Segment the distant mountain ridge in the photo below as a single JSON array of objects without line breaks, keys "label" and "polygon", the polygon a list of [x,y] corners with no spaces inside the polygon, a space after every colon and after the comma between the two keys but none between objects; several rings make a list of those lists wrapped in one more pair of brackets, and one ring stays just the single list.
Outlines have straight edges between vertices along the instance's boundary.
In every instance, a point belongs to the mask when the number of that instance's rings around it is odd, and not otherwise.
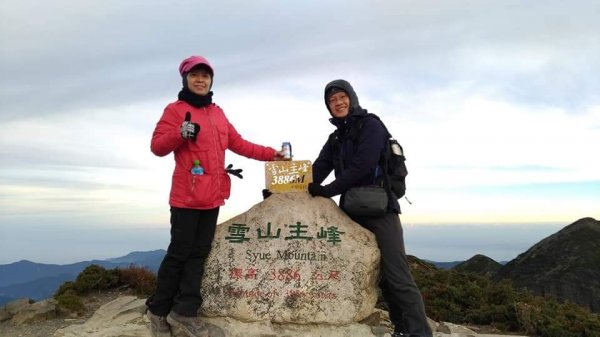
[{"label": "distant mountain ridge", "polygon": [[535,294],[547,297],[553,297],[561,301],[569,301],[588,308],[594,312],[600,312],[600,256],[600,222],[590,217],[580,219],[562,229],[556,233],[545,238],[514,259],[503,265],[484,255],[476,255],[464,262],[456,264],[450,269],[462,272],[468,272],[488,276],[497,281],[504,279],[510,280],[515,287],[528,289]]},{"label": "distant mountain ridge", "polygon": [[515,286],[527,288],[536,294],[544,296],[552,296],[562,300],[567,300],[589,308],[595,312],[600,312],[600,222],[592,218],[582,218],[552,235],[542,240],[522,254],[502,267],[495,276],[496,279],[510,279]]},{"label": "distant mountain ridge", "polygon": [[486,256],[478,254],[468,260],[458,264],[451,269],[463,272],[470,272],[482,275],[494,276],[502,266],[502,264]]},{"label": "distant mountain ridge", "polygon": [[[74,280],[77,275],[75,277],[71,274],[59,274],[59,275],[40,278],[32,281],[0,287],[0,297],[1,297],[5,297],[11,300],[21,298],[30,298],[36,300],[44,299],[52,296],[54,293],[64,282]],[[0,299],[0,306],[3,301]]]},{"label": "distant mountain ridge", "polygon": [[117,263],[129,263],[142,264],[145,262],[147,262],[154,266],[156,265],[156,271],[158,268],[156,262],[160,263],[166,253],[166,251],[162,249],[157,250],[149,251],[140,251],[132,252],[122,257],[106,259],[106,261]]},{"label": "distant mountain ridge", "polygon": [[432,264],[439,269],[448,270],[446,269],[451,269],[455,266],[465,261],[459,261],[443,262],[439,262],[428,260],[425,259],[424,261]]},{"label": "distant mountain ridge", "polygon": [[160,249],[158,250],[143,252],[133,252],[125,256],[103,260],[98,260],[84,261],[65,265],[37,263],[25,260],[5,265],[0,265],[0,306],[12,300],[19,298],[27,297],[38,300],[51,297],[59,286],[66,281],[74,280],[81,271],[91,264],[96,264],[108,269],[120,267],[126,267],[130,265],[145,266],[154,272],[156,272],[166,252],[165,250]]}]

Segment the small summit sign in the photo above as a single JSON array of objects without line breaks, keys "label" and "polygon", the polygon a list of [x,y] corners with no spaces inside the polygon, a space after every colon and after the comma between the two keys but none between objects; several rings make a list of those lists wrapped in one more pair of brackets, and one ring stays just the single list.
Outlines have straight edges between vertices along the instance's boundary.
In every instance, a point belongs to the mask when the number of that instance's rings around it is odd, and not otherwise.
[{"label": "small summit sign", "polygon": [[265,163],[265,185],[268,190],[273,193],[299,192],[306,191],[309,183],[312,182],[312,166],[310,161],[307,160],[303,161],[277,161]]}]

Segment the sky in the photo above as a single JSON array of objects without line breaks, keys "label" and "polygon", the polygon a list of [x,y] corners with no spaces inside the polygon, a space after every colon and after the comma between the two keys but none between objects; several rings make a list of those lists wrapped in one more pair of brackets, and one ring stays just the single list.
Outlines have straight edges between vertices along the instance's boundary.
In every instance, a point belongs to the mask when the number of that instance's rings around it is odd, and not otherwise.
[{"label": "sky", "polygon": [[[323,87],[331,80],[342,78],[352,83],[363,108],[380,116],[405,149],[408,171],[408,201],[401,199],[407,247],[419,257],[441,261],[464,260],[480,252],[498,260],[510,260],[538,241],[582,217],[600,218],[600,25],[599,1],[516,1],[512,0],[466,1],[293,1],[279,0],[233,1],[170,1],[138,0],[70,1],[0,0],[0,264],[26,259],[38,262],[58,263],[125,255],[128,251],[167,248],[169,223],[168,196],[174,158],[153,156],[149,148],[151,134],[166,105],[175,100],[181,85],[178,64],[189,55],[207,56],[214,68],[213,98],[246,140],[278,148],[284,140],[292,143],[296,160],[314,160],[333,127],[323,101]],[[265,164],[227,152],[226,162],[243,169],[244,180],[233,179],[231,197],[220,211],[220,223],[261,202]]]}]

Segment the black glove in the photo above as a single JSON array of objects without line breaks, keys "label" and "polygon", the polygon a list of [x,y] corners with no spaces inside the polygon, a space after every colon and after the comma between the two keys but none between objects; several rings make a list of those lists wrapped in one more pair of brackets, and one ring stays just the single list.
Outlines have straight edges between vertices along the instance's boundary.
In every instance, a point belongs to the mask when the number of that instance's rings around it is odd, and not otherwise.
[{"label": "black glove", "polygon": [[241,175],[241,171],[242,173],[243,169],[233,169],[232,166],[234,165],[230,164],[225,168],[225,171],[229,174],[236,176],[241,179],[243,179],[243,176]]},{"label": "black glove", "polygon": [[330,197],[329,196],[326,192],[325,194],[325,188],[319,184],[315,183],[309,183],[308,188],[308,192],[311,196],[315,197],[316,196]]},{"label": "black glove", "polygon": [[194,141],[195,141],[197,136],[200,131],[200,125],[196,123],[191,122],[191,113],[187,111],[185,119],[180,128],[180,132],[182,137],[185,139],[190,139]]},{"label": "black glove", "polygon": [[263,200],[271,196],[272,194],[273,193],[269,191],[271,190],[265,189],[263,189],[262,192]]}]

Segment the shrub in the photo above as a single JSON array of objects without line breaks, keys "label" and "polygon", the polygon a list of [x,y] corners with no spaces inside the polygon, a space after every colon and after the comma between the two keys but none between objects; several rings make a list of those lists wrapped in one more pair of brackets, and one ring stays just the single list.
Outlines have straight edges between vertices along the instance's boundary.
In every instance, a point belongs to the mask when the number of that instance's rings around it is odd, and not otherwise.
[{"label": "shrub", "polygon": [[66,281],[68,282],[63,283],[55,293],[54,296],[55,299],[59,299],[57,297],[63,294],[68,293],[76,294],[77,292],[75,288],[75,283],[71,281]]},{"label": "shrub", "polygon": [[68,281],[63,283],[56,292],[53,297],[57,300],[57,304],[59,308],[65,310],[69,312],[73,312],[82,313],[84,310],[84,305],[82,299],[78,296],[74,282]]},{"label": "shrub", "polygon": [[135,291],[139,295],[149,296],[149,295],[153,294],[156,288],[156,277],[154,273],[147,267],[142,267],[131,265],[128,267],[120,270],[120,283],[126,285]]},{"label": "shrub", "polygon": [[113,288],[119,285],[119,270],[117,269],[108,270],[103,267],[93,264],[84,269],[77,277],[74,287],[78,294],[85,294],[93,291],[102,290]]},{"label": "shrub", "polygon": [[490,325],[502,331],[510,331],[537,337],[600,337],[600,315],[594,314],[582,307],[569,303],[560,303],[553,299],[543,298],[521,290],[515,290],[508,281],[493,282],[489,277],[452,270],[425,270],[417,269],[412,271],[416,282],[420,289],[424,299],[428,316],[439,321],[446,321],[458,324],[467,324]]},{"label": "shrub", "polygon": [[82,299],[74,293],[69,291],[59,294],[61,295],[55,295],[59,308],[72,312],[83,313],[85,308]]},{"label": "shrub", "polygon": [[526,302],[520,302],[516,304],[517,319],[523,332],[530,335],[548,337],[600,337],[600,316],[595,314],[590,313],[587,309],[571,303],[558,303],[556,300],[539,297],[530,296]]},{"label": "shrub", "polygon": [[152,294],[155,290],[156,276],[146,267],[137,267],[133,265],[123,269],[116,269],[108,270],[103,267],[96,265],[90,265],[83,270],[77,277],[75,281],[68,281],[62,284],[55,293],[54,296],[58,303],[59,308],[72,312],[82,313],[85,308],[81,296],[94,291],[100,291],[115,288],[124,285],[132,289],[139,295],[147,296]]},{"label": "shrub", "polygon": [[55,293],[54,298],[57,300],[59,308],[72,312],[82,313],[86,309],[80,296],[93,291],[107,289],[117,286],[119,277],[118,271],[109,270],[97,265],[90,265],[79,274],[74,282],[70,281],[63,283]]}]

